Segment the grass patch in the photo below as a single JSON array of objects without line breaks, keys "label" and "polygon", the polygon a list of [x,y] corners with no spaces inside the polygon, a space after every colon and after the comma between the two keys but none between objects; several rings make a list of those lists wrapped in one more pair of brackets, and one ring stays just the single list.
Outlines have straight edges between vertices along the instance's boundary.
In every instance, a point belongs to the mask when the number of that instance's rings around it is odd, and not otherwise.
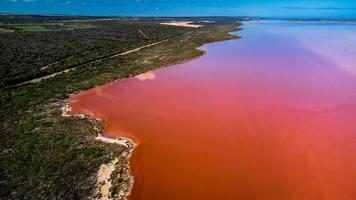
[{"label": "grass patch", "polygon": [[64,28],[69,29],[84,29],[91,28],[95,28],[96,26],[90,24],[76,23],[69,23],[71,24],[66,24],[65,23]]},{"label": "grass patch", "polygon": [[27,25],[23,24],[24,25],[12,25],[12,27],[19,29],[23,31],[32,32],[42,32],[47,31],[49,30],[44,27],[40,25],[30,25],[32,24]]},{"label": "grass patch", "polygon": [[15,31],[13,30],[3,28],[0,27],[0,33],[12,33]]},{"label": "grass patch", "polygon": [[[69,30],[84,29],[95,28],[96,26],[91,24],[77,23],[40,23],[36,24],[13,24],[7,25],[12,28],[27,32],[39,32],[54,31]],[[10,30],[3,28],[1,28],[5,30],[4,31],[0,30],[0,34],[2,32],[6,32],[10,33],[14,32],[14,30]]]}]

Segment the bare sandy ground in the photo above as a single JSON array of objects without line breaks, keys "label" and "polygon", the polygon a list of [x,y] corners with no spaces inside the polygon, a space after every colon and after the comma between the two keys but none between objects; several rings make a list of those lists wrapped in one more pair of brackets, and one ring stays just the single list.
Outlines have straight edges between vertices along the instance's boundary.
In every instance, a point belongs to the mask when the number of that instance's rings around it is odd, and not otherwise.
[{"label": "bare sandy ground", "polygon": [[159,24],[166,25],[174,26],[189,27],[196,28],[203,27],[203,25],[196,24],[192,24],[195,22],[191,21],[172,21],[168,22],[163,22]]},{"label": "bare sandy ground", "polygon": [[112,161],[112,162],[105,164],[101,165],[101,166],[97,173],[97,180],[98,192],[102,195],[99,197],[97,197],[93,199],[100,200],[107,200],[111,199],[110,190],[110,189],[112,186],[112,184],[110,180],[111,175],[114,171],[115,170],[115,166],[119,160],[117,158]]}]

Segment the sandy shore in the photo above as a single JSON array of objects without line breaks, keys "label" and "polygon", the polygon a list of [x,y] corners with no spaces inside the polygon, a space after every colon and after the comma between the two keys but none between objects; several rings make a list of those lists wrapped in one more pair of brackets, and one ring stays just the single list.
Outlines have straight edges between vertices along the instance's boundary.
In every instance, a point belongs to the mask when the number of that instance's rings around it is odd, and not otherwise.
[{"label": "sandy shore", "polygon": [[[106,143],[119,145],[125,147],[121,154],[114,158],[110,163],[102,164],[96,174],[97,183],[96,184],[97,187],[92,195],[91,199],[96,200],[127,200],[133,186],[134,182],[134,178],[131,172],[129,161],[131,157],[133,149],[136,145],[131,139],[122,137],[116,138],[109,138],[102,135],[102,129],[95,124],[102,123],[99,119],[93,119],[88,116],[84,114],[79,114],[71,115],[71,108],[68,102],[63,102],[60,108],[63,117],[74,117],[85,118],[94,123],[94,128],[98,133],[97,137],[95,137],[95,140]],[[114,189],[117,191],[115,195],[112,195],[112,190]],[[118,182],[116,181],[120,179],[123,181]]]}]

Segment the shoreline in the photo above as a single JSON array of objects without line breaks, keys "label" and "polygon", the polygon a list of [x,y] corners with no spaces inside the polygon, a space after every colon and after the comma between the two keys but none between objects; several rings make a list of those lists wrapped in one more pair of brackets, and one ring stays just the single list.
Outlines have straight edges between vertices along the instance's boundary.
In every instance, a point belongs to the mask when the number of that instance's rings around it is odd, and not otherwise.
[{"label": "shoreline", "polygon": [[[104,124],[100,119],[92,117],[86,114],[71,114],[72,109],[68,100],[71,96],[75,95],[88,90],[82,90],[75,93],[69,94],[67,99],[61,101],[60,105],[61,117],[75,117],[88,120],[93,126],[93,129],[98,133],[94,140],[108,144],[112,144],[122,146],[126,148],[120,155],[116,156],[108,163],[103,163],[100,167],[96,174],[96,189],[90,199],[97,200],[128,200],[128,198],[134,185],[134,175],[131,169],[130,162],[131,157],[134,150],[137,145],[132,139],[125,137],[118,137],[114,138],[106,137],[105,138],[102,126]],[[111,180],[111,176],[116,170],[122,171],[122,174],[118,174],[117,178],[124,178],[124,183],[121,183],[119,189],[117,193],[113,198],[109,192],[114,189],[113,181]],[[193,61],[207,54],[207,51],[200,49],[205,45],[211,43],[207,43],[196,48],[202,54],[190,59],[186,59],[179,62],[168,65],[160,66],[149,71],[159,70],[157,69],[178,65],[187,62]],[[99,87],[114,83],[121,80],[132,78],[131,76],[127,78],[115,80],[96,87]],[[125,164],[117,167],[121,160]],[[224,42],[222,41],[215,41],[218,42]],[[139,76],[139,74],[133,77]],[[147,72],[145,72],[140,74],[143,74]],[[98,126],[99,123],[101,126]],[[94,88],[90,88],[89,90]]]},{"label": "shoreline", "polygon": [[[84,90],[68,95],[68,98],[60,102],[61,117],[74,117],[88,120],[93,126],[93,129],[98,133],[94,140],[108,144],[112,144],[119,145],[125,147],[125,150],[119,155],[115,157],[108,163],[103,163],[100,167],[96,174],[96,178],[97,182],[96,187],[97,187],[90,199],[97,200],[128,200],[128,198],[134,185],[134,176],[131,169],[130,162],[131,157],[134,150],[137,145],[132,139],[124,137],[118,137],[114,138],[106,137],[105,138],[102,126],[104,124],[100,119],[92,117],[86,114],[69,114],[73,111],[68,100],[71,96],[75,95],[88,90]],[[114,197],[111,197],[110,191],[115,187],[112,182],[111,176],[116,170],[120,170],[117,166],[120,161],[124,161],[125,165],[120,165],[122,173],[123,174],[118,174],[117,178],[126,177],[125,182],[121,184],[121,188]],[[162,68],[173,66],[198,59],[203,56],[207,54],[207,51],[201,50],[200,48],[207,44],[205,44],[195,49],[199,51],[203,53],[202,54],[193,58],[184,60],[180,62],[158,67],[151,70],[152,71]],[[125,79],[118,79],[99,86],[100,87],[105,85],[112,84],[116,82]],[[101,126],[98,126],[99,123]],[[135,75],[137,76],[141,74]]]},{"label": "shoreline", "polygon": [[[98,126],[98,124],[103,125],[103,123],[100,119],[96,119],[86,114],[69,114],[72,110],[69,104],[68,99],[72,96],[88,90],[112,84],[125,79],[132,78],[145,73],[163,68],[174,66],[195,60],[200,58],[208,53],[207,50],[202,49],[205,45],[220,42],[242,38],[239,36],[232,33],[239,31],[239,26],[235,26],[235,30],[226,32],[229,35],[236,36],[236,38],[232,38],[207,42],[193,49],[200,52],[200,55],[168,64],[155,67],[147,71],[136,75],[107,82],[107,83],[85,90],[78,91],[69,95],[66,99],[61,101],[60,105],[61,115],[63,117],[77,117],[87,120],[93,124],[93,129],[97,131],[97,135],[94,139],[97,141],[109,144],[119,145],[125,147],[122,153],[114,158],[111,162],[102,164],[97,172],[97,187],[91,198],[97,200],[127,200],[131,193],[131,191],[134,185],[134,175],[131,170],[130,161],[133,152],[137,144],[134,143],[132,139],[124,137],[111,138],[103,136],[103,130],[102,126]],[[120,171],[124,173],[120,173],[117,174],[116,178],[122,178],[125,180],[119,184],[113,185],[114,180],[110,179],[116,171]],[[110,191],[114,190],[119,189],[115,196],[111,196]],[[124,164],[120,164],[121,160]]]},{"label": "shoreline", "polygon": [[[100,167],[96,173],[96,188],[92,195],[89,199],[100,200],[127,200],[131,192],[132,188],[134,184],[134,176],[132,173],[130,165],[130,159],[132,155],[134,149],[137,145],[129,138],[122,137],[112,138],[103,136],[103,127],[98,125],[103,125],[103,122],[99,119],[95,119],[88,115],[84,114],[71,114],[72,109],[69,104],[68,100],[63,100],[60,105],[61,105],[60,109],[62,113],[61,116],[64,117],[75,117],[88,120],[92,124],[93,128],[97,133],[97,135],[94,140],[105,143],[110,144],[119,145],[125,147],[125,148],[120,154],[116,156],[108,163],[103,163]],[[115,178],[124,180],[119,184],[115,184],[116,179],[112,179],[112,175],[117,173]],[[115,189],[119,189],[113,197],[111,192]],[[77,93],[69,95],[70,96],[77,94]]]},{"label": "shoreline", "polygon": [[[97,188],[97,173],[102,164],[110,163],[124,151],[128,152],[127,148],[114,142],[107,143],[100,141],[99,132],[92,127],[103,127],[93,119],[94,124],[88,120],[74,117],[62,117],[60,108],[69,95],[122,79],[132,77],[159,68],[187,61],[202,54],[196,48],[208,43],[233,39],[238,39],[226,33],[236,30],[241,23],[234,20],[219,19],[219,23],[211,24],[206,24],[204,28],[198,29],[173,28],[157,24],[162,20],[153,19],[148,21],[144,19],[111,24],[101,24],[103,29],[89,29],[88,36],[83,38],[83,43],[90,39],[89,35],[97,35],[101,37],[111,30],[116,27],[142,27],[144,33],[148,32],[158,40],[170,39],[167,42],[116,58],[108,59],[101,63],[91,63],[82,68],[50,78],[35,84],[27,84],[22,86],[4,88],[1,98],[2,102],[2,114],[4,118],[2,125],[5,134],[2,141],[3,161],[0,165],[6,170],[3,178],[4,198],[67,198],[90,199]],[[135,183],[130,197],[136,195],[136,188],[141,184],[140,171],[136,170],[136,156],[140,156],[141,141],[134,135],[118,134],[122,136],[130,138],[139,145],[133,152],[131,160],[132,172],[135,176]],[[114,46],[107,44],[101,53],[94,50],[95,55],[105,55],[118,50]],[[137,29],[128,29],[129,32],[123,32],[116,28],[118,36],[113,39],[121,44],[121,35],[126,35],[131,32],[137,34]],[[133,44],[144,39],[140,37],[128,43],[123,43],[122,50],[131,49]],[[65,60],[63,64],[79,64],[82,60],[82,56],[69,61]],[[45,70],[58,71],[65,65],[53,65]],[[52,54],[55,55],[58,49],[51,49],[48,62],[52,63]],[[31,78],[34,74],[24,71],[24,81]],[[17,82],[17,77],[6,77],[7,83]],[[45,52],[45,42],[37,48],[39,53]],[[115,138],[117,135],[106,132],[103,136]],[[78,50],[88,48],[84,45],[75,45]],[[35,71],[41,72],[41,66],[47,66],[46,60]],[[70,37],[63,40],[63,46],[70,42]],[[72,32],[74,37],[82,37],[80,33]],[[26,61],[21,59],[15,59],[15,62],[21,63]],[[111,163],[124,165],[125,161]],[[22,40],[15,45],[23,45]],[[53,37],[52,33],[48,35],[49,39]],[[71,103],[74,112],[76,107]],[[71,52],[66,52],[70,55],[75,55]],[[10,51],[17,52],[18,48]],[[98,39],[93,36],[94,42]],[[87,54],[89,51],[80,51]],[[116,195],[116,190],[111,192]]]}]

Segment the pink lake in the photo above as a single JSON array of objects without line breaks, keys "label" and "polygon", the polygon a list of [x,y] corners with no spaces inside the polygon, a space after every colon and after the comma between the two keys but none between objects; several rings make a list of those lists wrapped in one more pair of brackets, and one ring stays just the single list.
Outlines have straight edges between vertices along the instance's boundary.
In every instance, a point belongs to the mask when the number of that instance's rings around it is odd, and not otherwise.
[{"label": "pink lake", "polygon": [[185,199],[204,200],[268,199],[275,200],[327,199],[340,200],[356,200],[356,23],[259,21],[246,23],[241,31],[242,39],[215,43],[204,45],[201,49],[207,51],[206,55],[196,60],[146,73],[136,77],[123,80],[89,90],[71,97],[70,101],[74,113],[87,113],[93,117],[102,119],[105,125],[105,135],[109,137],[131,137],[138,145],[133,154],[131,161],[135,182],[130,200],[181,200]]}]

